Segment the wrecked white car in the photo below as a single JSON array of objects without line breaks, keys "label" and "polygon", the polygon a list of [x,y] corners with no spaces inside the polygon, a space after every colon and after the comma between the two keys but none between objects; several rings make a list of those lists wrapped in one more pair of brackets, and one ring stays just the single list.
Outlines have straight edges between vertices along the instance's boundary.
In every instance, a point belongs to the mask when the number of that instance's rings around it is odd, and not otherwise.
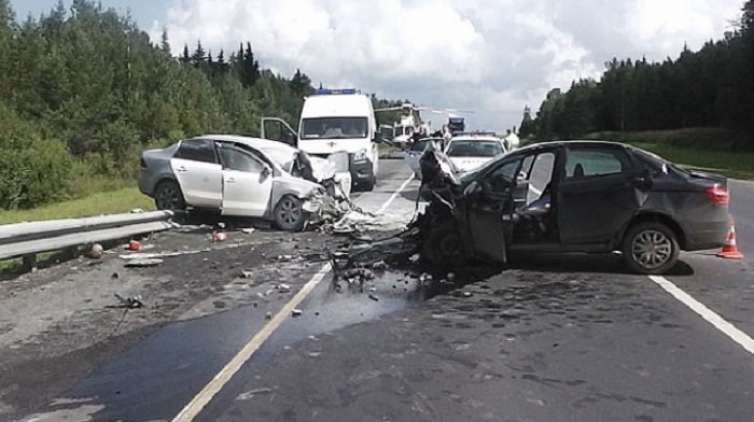
[{"label": "wrecked white car", "polygon": [[351,176],[348,170],[348,157],[344,155],[340,168],[338,159],[326,160],[309,156],[302,151],[278,142],[248,137],[224,135],[207,135],[180,141],[164,149],[146,151],[141,155],[139,185],[141,192],[153,198],[158,209],[183,209],[188,208],[218,210],[224,215],[262,218],[273,221],[280,229],[294,231],[302,230],[324,196],[347,202],[350,194]]}]

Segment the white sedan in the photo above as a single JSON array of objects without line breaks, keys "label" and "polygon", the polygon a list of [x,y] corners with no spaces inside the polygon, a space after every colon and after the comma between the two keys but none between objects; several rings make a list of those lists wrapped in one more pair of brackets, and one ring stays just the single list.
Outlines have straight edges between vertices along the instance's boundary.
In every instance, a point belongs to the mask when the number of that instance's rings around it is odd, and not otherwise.
[{"label": "white sedan", "polygon": [[472,135],[459,136],[452,138],[445,149],[445,153],[456,168],[461,172],[467,172],[478,168],[498,156],[507,153],[501,139],[490,135]]},{"label": "white sedan", "polygon": [[139,186],[142,193],[154,198],[158,209],[182,209],[187,207],[220,210],[222,215],[256,217],[274,221],[280,229],[295,231],[304,228],[308,214],[304,203],[318,195],[329,194],[333,197],[347,199],[350,193],[351,181],[347,154],[339,161],[336,156],[329,160],[309,156],[301,151],[279,142],[247,137],[224,135],[208,135],[180,141],[164,149],[146,151],[142,153]]}]

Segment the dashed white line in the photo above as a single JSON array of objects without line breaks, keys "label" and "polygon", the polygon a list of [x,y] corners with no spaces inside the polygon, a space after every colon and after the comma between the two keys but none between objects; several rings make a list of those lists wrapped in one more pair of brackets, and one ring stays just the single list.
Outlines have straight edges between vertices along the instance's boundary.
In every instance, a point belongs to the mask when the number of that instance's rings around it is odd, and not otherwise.
[{"label": "dashed white line", "polygon": [[[214,397],[219,392],[286,319],[290,316],[292,312],[324,278],[331,269],[330,263],[324,265],[270,321],[258,332],[252,338],[221,370],[171,421],[173,422],[189,422],[194,420],[204,408]],[[413,179],[413,175],[404,182],[379,209],[378,213],[382,213],[408,185]]]},{"label": "dashed white line", "polygon": [[649,278],[670,294],[734,341],[750,353],[754,355],[754,339],[724,319],[719,315],[662,276],[651,276]]}]

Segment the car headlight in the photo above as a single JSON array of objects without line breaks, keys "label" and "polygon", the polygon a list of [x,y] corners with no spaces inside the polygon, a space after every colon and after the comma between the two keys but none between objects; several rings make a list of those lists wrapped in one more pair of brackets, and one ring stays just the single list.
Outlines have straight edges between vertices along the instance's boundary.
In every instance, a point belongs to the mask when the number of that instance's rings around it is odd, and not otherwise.
[{"label": "car headlight", "polygon": [[362,162],[367,160],[368,159],[367,155],[367,151],[368,150],[364,149],[355,153],[353,157],[353,161],[356,162]]}]

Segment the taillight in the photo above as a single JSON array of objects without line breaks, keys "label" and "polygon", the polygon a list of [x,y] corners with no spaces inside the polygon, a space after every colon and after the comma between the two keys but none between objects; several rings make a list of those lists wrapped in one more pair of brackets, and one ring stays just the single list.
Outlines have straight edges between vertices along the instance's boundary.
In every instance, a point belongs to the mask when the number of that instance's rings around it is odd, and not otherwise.
[{"label": "taillight", "polygon": [[729,193],[726,187],[721,186],[718,184],[716,184],[711,187],[705,188],[705,193],[712,202],[717,205],[725,205],[729,203]]}]

